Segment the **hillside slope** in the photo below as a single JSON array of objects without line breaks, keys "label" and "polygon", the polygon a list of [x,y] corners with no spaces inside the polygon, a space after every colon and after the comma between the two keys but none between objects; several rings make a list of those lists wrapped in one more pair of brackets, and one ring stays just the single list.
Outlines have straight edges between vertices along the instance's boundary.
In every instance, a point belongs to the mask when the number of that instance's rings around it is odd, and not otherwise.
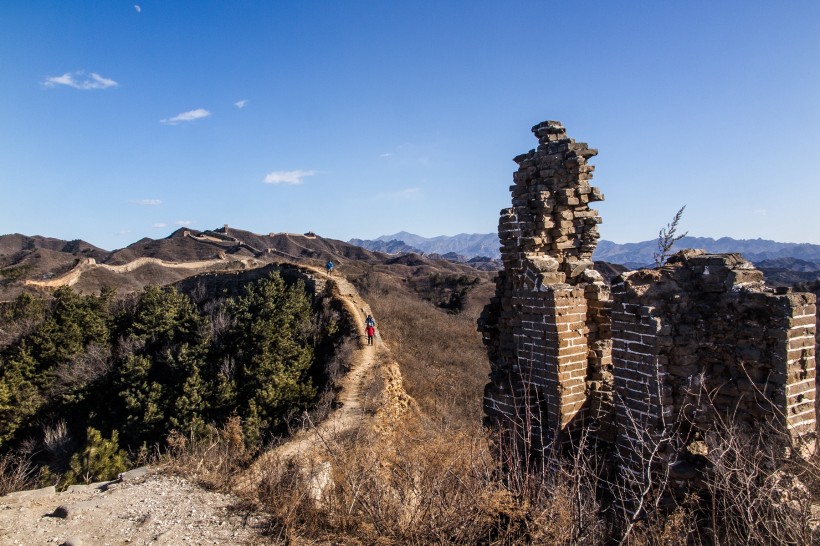
[{"label": "hillside slope", "polygon": [[443,268],[454,273],[473,271],[469,265],[459,265],[420,256],[395,261],[395,256],[377,253],[340,241],[316,236],[282,233],[262,235],[238,229],[224,227],[219,229],[202,231],[179,229],[163,239],[144,238],[124,248],[110,252],[81,241],[65,241],[51,238],[26,236],[17,234],[0,236],[0,301],[10,301],[24,291],[67,284],[84,293],[97,293],[103,287],[115,288],[120,293],[135,292],[149,284],[167,285],[203,272],[254,268],[273,263],[294,261],[321,268],[329,260],[333,260],[339,271],[359,274],[367,268],[376,266],[393,267],[412,260],[417,268]]}]

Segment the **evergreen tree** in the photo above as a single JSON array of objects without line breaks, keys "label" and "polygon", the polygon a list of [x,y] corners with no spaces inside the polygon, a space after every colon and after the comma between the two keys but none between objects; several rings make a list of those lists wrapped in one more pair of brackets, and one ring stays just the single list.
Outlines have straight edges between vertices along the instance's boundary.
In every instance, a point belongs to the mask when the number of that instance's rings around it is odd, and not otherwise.
[{"label": "evergreen tree", "polygon": [[209,337],[205,321],[189,297],[173,288],[149,286],[137,297],[135,309],[118,317],[118,332],[125,338],[121,345],[130,348],[117,359],[114,384],[122,402],[120,420],[124,420],[130,443],[134,445],[159,442],[173,428],[188,428],[188,424],[202,417],[212,390],[208,381],[203,380],[201,372],[208,351]]},{"label": "evergreen tree", "polygon": [[80,482],[88,483],[115,479],[118,474],[127,470],[128,460],[127,453],[119,448],[118,434],[116,430],[112,431],[110,439],[103,438],[101,432],[93,428],[88,428],[86,434],[87,438],[84,447],[72,456],[70,463],[70,468],[61,481],[62,485],[67,485]]},{"label": "evergreen tree", "polygon": [[[311,303],[302,282],[287,288],[278,273],[270,276],[246,287],[247,294],[237,298],[232,306],[232,313],[235,319],[231,348],[236,360],[236,389],[239,412],[256,423],[264,431],[283,425],[285,415],[289,410],[305,408],[316,394],[308,373],[313,360],[313,349],[308,336],[311,326]],[[254,432],[245,430],[250,438]]]},{"label": "evergreen tree", "polygon": [[31,356],[24,343],[13,355],[5,359],[0,358],[0,448],[14,436],[16,431],[38,411],[43,403],[43,398],[36,384],[36,362]]}]

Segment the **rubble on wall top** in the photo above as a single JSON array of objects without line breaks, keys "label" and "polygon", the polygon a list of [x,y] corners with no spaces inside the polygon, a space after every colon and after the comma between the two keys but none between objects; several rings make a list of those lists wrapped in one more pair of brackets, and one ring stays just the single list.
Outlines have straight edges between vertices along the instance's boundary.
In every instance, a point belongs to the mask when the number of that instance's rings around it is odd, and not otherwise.
[{"label": "rubble on wall top", "polygon": [[532,132],[539,138],[546,135],[555,134],[566,134],[566,129],[560,121],[548,120],[532,126]]},{"label": "rubble on wall top", "polygon": [[674,254],[667,260],[667,264],[671,265],[680,264],[687,264],[693,266],[721,266],[733,269],[755,269],[752,263],[742,258],[741,253],[722,253],[720,254],[708,253],[701,249],[685,249]]}]

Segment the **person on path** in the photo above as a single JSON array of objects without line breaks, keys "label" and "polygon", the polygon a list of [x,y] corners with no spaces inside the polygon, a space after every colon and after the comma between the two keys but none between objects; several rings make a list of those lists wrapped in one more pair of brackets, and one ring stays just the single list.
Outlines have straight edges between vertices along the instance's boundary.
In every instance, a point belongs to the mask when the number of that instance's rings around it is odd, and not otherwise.
[{"label": "person on path", "polygon": [[368,340],[368,345],[373,345],[373,339],[375,335],[375,327],[372,325],[368,325],[366,328],[366,332]]},{"label": "person on path", "polygon": [[328,261],[326,265],[327,273],[330,276],[332,276],[334,265],[332,261],[333,260],[329,261]]},{"label": "person on path", "polygon": [[372,315],[368,314],[365,320],[365,325],[367,326],[371,326],[375,327],[376,324],[374,319],[373,319]]}]

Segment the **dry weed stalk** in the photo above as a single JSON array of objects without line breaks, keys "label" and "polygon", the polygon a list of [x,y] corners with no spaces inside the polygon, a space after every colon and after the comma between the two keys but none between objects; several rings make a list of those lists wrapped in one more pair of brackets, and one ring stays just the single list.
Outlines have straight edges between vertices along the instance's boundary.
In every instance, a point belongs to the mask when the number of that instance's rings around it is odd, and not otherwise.
[{"label": "dry weed stalk", "polygon": [[36,487],[38,475],[35,465],[32,464],[30,457],[20,454],[8,453],[0,456],[0,497],[12,492],[30,489]]}]

